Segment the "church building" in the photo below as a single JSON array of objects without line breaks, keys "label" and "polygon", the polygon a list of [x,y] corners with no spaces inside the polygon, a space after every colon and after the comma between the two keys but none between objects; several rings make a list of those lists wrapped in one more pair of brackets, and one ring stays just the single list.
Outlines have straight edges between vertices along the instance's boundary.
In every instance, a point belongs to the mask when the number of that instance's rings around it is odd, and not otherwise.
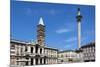
[{"label": "church building", "polygon": [[45,26],[43,22],[43,20],[41,17],[39,23],[37,26],[37,41],[34,43],[30,42],[26,42],[18,40],[11,39],[10,44],[10,65],[13,66],[29,66],[36,65],[51,64],[57,64],[57,57],[58,49],[49,47],[46,46],[45,41]]}]

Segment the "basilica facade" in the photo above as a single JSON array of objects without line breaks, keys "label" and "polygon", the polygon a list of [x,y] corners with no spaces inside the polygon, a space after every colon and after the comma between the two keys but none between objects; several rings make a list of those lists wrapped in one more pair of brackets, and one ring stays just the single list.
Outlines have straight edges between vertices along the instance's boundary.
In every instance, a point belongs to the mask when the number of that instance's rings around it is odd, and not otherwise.
[{"label": "basilica facade", "polygon": [[11,38],[10,45],[10,65],[13,66],[27,66],[36,65],[51,64],[57,64],[57,57],[58,49],[49,47],[46,46],[45,41],[45,26],[43,22],[43,20],[41,17],[39,23],[37,26],[37,41],[33,42],[35,43],[31,42],[26,42],[18,40],[12,39]]},{"label": "basilica facade", "polygon": [[37,39],[33,41],[29,42],[27,42],[19,40],[11,39],[10,42],[10,64],[12,67],[16,66],[14,67],[27,66],[39,65],[50,64],[55,64],[66,63],[81,62],[88,62],[93,61],[94,63],[95,59],[95,42],[92,42],[92,43],[81,46],[81,23],[80,25],[82,17],[80,13],[80,9],[78,9],[77,17],[75,18],[77,18],[78,26],[78,49],[74,50],[65,50],[61,51],[56,48],[48,47],[45,42],[45,36],[46,38],[45,31],[45,27],[47,26],[45,26],[42,18],[40,18],[39,24],[37,26]]}]

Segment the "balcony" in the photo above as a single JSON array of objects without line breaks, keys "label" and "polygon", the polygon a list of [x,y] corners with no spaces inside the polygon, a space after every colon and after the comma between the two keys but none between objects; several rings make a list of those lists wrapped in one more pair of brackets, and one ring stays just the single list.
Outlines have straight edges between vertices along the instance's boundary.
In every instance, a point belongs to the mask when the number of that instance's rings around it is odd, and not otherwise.
[{"label": "balcony", "polygon": [[29,61],[31,60],[24,59],[15,60],[18,62],[24,62]]},{"label": "balcony", "polygon": [[11,56],[15,56],[17,54],[13,53],[10,53]]}]

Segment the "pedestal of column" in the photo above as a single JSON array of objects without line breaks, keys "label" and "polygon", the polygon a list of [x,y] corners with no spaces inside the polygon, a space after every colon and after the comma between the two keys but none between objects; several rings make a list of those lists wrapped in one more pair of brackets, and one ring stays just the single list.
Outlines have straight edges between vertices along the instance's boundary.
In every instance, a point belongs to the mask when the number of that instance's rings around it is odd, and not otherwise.
[{"label": "pedestal of column", "polygon": [[35,46],[33,52],[35,55]]}]

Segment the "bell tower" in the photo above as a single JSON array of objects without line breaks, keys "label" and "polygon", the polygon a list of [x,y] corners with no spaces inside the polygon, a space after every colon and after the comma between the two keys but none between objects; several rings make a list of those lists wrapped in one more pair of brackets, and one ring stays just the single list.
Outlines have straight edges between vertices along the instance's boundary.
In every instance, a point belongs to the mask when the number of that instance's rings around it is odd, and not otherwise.
[{"label": "bell tower", "polygon": [[39,45],[44,46],[45,38],[45,27],[43,21],[42,17],[41,19],[40,17],[39,24],[37,26],[37,41]]}]

